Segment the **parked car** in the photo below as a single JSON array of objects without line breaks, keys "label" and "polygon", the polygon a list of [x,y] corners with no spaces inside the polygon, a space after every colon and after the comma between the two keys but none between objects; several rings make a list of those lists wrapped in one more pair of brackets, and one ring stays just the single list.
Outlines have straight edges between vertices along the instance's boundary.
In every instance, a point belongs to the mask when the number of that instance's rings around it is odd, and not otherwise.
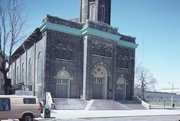
[{"label": "parked car", "polygon": [[40,115],[43,109],[41,102],[39,102],[37,97],[33,96],[24,96],[6,95],[0,95],[0,120],[5,119],[19,119],[21,121],[33,121],[33,117],[34,118],[40,117]]}]

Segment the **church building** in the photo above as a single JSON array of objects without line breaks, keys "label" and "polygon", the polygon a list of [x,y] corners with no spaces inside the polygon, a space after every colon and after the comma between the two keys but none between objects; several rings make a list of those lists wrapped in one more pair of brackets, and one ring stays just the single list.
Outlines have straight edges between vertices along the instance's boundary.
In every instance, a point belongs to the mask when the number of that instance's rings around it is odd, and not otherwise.
[{"label": "church building", "polygon": [[111,0],[81,0],[80,13],[80,18],[78,19],[67,20],[54,16],[46,15],[41,26],[34,31],[14,53],[12,56],[13,60],[9,73],[13,84],[23,83],[25,89],[34,92],[32,93],[40,98],[44,97],[45,92],[51,92],[52,97],[57,98],[72,98],[95,99],[107,99],[128,100],[132,99],[134,91],[134,77],[135,55],[135,50],[137,46],[134,37],[124,35],[118,32],[118,29],[110,25],[111,11]]}]

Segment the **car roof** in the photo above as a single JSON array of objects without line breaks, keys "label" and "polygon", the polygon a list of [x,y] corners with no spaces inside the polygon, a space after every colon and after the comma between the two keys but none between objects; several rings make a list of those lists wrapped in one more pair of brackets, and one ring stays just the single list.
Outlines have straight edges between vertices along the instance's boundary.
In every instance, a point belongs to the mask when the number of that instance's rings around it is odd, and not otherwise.
[{"label": "car roof", "polygon": [[26,95],[0,95],[0,98],[38,98],[36,96]]}]

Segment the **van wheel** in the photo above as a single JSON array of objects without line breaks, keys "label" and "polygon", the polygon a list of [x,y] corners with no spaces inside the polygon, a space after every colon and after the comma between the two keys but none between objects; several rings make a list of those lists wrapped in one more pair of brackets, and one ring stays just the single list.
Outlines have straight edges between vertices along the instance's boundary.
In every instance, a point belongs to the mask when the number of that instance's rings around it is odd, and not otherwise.
[{"label": "van wheel", "polygon": [[19,120],[21,121],[33,121],[33,115],[31,114],[24,114],[22,118],[22,119]]}]

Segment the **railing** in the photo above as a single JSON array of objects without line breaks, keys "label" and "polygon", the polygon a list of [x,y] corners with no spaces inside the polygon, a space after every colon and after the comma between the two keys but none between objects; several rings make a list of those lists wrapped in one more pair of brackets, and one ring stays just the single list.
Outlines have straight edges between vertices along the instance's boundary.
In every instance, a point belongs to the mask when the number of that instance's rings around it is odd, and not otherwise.
[{"label": "railing", "polygon": [[46,92],[46,106],[47,106],[51,109],[55,108],[54,107],[54,105],[52,97],[50,92]]},{"label": "railing", "polygon": [[147,109],[150,110],[151,106],[151,105],[142,100],[138,97],[135,98]]}]

